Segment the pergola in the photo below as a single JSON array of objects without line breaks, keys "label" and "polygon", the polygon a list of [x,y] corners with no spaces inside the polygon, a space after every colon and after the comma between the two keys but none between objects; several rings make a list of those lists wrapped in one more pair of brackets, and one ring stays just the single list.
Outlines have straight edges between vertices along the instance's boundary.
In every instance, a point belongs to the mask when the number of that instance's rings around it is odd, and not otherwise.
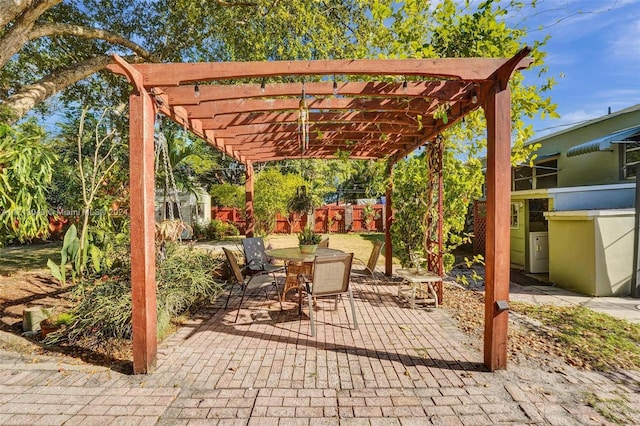
[{"label": "pergola", "polygon": [[[109,70],[126,77],[133,87],[130,97],[130,172],[131,272],[133,316],[133,373],[149,373],[154,369],[157,355],[154,196],[154,126],[156,114],[160,112],[246,166],[246,194],[247,236],[253,235],[253,192],[254,164],[287,159],[332,159],[347,153],[350,159],[387,160],[389,177],[395,163],[418,148],[424,147],[430,157],[429,172],[437,211],[429,223],[436,231],[431,239],[430,267],[442,274],[442,143],[440,133],[477,108],[483,107],[487,124],[487,202],[484,363],[491,371],[506,368],[509,285],[509,232],[511,112],[509,81],[514,71],[530,66],[529,49],[525,48],[509,59],[468,58],[456,59],[271,61],[263,62],[129,64],[116,55]],[[390,179],[386,194],[385,269],[388,276],[392,273],[392,247],[389,231],[392,220],[392,183]],[[343,82],[336,81],[336,76],[348,76]],[[250,80],[255,84],[238,83]]]}]

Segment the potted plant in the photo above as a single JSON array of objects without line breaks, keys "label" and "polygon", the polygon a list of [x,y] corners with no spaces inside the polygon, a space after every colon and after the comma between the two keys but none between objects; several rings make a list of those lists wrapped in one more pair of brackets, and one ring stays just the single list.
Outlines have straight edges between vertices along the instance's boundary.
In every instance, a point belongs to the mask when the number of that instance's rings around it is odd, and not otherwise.
[{"label": "potted plant", "polygon": [[49,334],[54,332],[60,329],[61,327],[70,325],[74,321],[74,317],[71,313],[65,312],[47,318],[40,322],[41,334],[41,338],[45,338]]},{"label": "potted plant", "polygon": [[305,186],[301,186],[296,189],[296,194],[288,201],[287,205],[287,209],[289,213],[297,213],[301,215],[309,212],[313,210],[314,206],[313,201],[313,197],[309,192],[308,194]]},{"label": "potted plant", "polygon": [[312,254],[316,252],[318,244],[321,239],[321,235],[314,232],[311,227],[307,226],[301,231],[298,235],[299,246],[301,253],[308,254]]},{"label": "potted plant", "polygon": [[292,230],[296,224],[301,220],[304,215],[308,215],[314,210],[313,197],[309,192],[308,194],[305,186],[299,186],[296,190],[296,194],[287,202],[287,211],[289,214],[287,220],[289,224],[289,229]]}]

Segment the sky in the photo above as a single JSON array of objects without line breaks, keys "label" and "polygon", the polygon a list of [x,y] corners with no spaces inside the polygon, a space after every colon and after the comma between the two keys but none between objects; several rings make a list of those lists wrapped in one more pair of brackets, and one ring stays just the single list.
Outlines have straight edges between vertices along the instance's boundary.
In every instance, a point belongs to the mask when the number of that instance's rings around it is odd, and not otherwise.
[{"label": "sky", "polygon": [[[557,81],[550,94],[561,119],[536,119],[531,122],[536,133],[535,138],[571,127],[584,121],[606,115],[609,108],[615,112],[640,103],[640,0],[539,0],[536,8],[528,10],[520,16],[512,16],[511,19],[520,20],[528,30],[528,43],[542,39],[546,34],[551,36],[543,50],[547,52],[548,75]],[[537,71],[524,71],[525,82],[536,81]]]}]

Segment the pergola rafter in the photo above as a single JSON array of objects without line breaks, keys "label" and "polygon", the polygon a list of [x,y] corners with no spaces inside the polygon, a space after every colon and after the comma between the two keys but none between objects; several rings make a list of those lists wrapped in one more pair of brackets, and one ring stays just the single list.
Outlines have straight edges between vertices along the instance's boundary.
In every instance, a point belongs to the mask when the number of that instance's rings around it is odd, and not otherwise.
[{"label": "pergola rafter", "polygon": [[[485,327],[485,363],[490,370],[506,368],[506,343],[507,313],[497,301],[508,301],[509,276],[510,100],[508,82],[514,71],[528,67],[532,62],[527,47],[509,59],[465,58],[461,59],[284,61],[227,63],[128,64],[116,55],[109,69],[124,76],[132,83],[130,131],[132,276],[134,373],[147,373],[154,367],[156,354],[155,329],[155,269],[153,206],[153,125],[156,113],[163,114],[246,166],[246,203],[248,236],[253,233],[253,180],[255,163],[292,159],[348,157],[352,159],[382,159],[387,161],[389,177],[394,163],[420,147],[425,147],[429,158],[430,176],[429,203],[438,211],[429,217],[429,265],[442,275],[442,144],[439,134],[472,111],[483,107],[487,121],[488,146],[487,166],[487,235]],[[391,274],[392,249],[389,229],[392,223],[392,182],[390,178],[387,190],[385,250],[386,273]]]}]

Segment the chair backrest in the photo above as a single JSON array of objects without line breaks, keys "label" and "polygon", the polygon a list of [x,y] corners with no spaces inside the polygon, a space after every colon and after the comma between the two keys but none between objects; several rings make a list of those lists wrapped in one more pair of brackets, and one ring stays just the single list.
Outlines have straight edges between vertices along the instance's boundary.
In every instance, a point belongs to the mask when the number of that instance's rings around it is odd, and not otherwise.
[{"label": "chair backrest", "polygon": [[315,256],[313,275],[312,294],[317,296],[344,293],[348,291],[349,285],[350,272],[353,258],[353,253],[348,253],[330,256]]},{"label": "chair backrest", "polygon": [[234,278],[238,283],[242,283],[244,280],[241,270],[235,256],[232,251],[228,249],[223,247],[224,252],[232,272]]},{"label": "chair backrest", "polygon": [[268,263],[268,259],[265,252],[265,248],[263,239],[259,237],[253,237],[251,238],[244,238],[242,241],[245,257],[245,261],[247,265],[251,264],[258,268],[262,265]]},{"label": "chair backrest", "polygon": [[377,264],[378,259],[381,252],[382,247],[384,243],[383,241],[375,240],[374,245],[368,261],[367,264],[367,269],[373,273]]},{"label": "chair backrest", "polygon": [[329,237],[323,237],[319,243],[318,244],[318,248],[328,248],[329,246]]}]

